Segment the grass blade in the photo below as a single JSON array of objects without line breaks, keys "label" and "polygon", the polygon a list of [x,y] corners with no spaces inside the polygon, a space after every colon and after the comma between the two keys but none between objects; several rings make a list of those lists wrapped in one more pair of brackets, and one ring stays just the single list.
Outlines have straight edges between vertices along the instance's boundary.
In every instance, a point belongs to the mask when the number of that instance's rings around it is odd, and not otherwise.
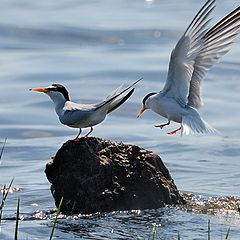
[{"label": "grass blade", "polygon": [[225,239],[226,240],[229,238],[230,232],[230,227],[229,226]]},{"label": "grass blade", "polygon": [[152,235],[152,240],[155,240],[156,239],[157,225],[156,223],[153,224]]},{"label": "grass blade", "polygon": [[0,224],[1,224],[3,209],[3,208],[5,204],[5,202],[7,198],[9,192],[13,183],[14,179],[14,177],[13,177],[8,187],[6,189],[6,185],[5,184],[2,190],[3,191],[2,195],[2,198],[0,206]]},{"label": "grass blade", "polygon": [[18,238],[18,232],[19,220],[20,210],[19,212],[20,206],[20,198],[18,198],[17,206],[16,219],[15,234],[14,240],[17,240]]},{"label": "grass blade", "polygon": [[6,185],[4,185],[2,191],[2,198],[0,206],[0,225],[1,223],[2,215],[4,204],[4,197],[6,189]]},{"label": "grass blade", "polygon": [[14,176],[9,184],[9,185],[6,190],[6,187],[3,195],[3,200],[5,201],[7,197],[13,183],[14,179]]},{"label": "grass blade", "polygon": [[212,239],[211,238],[210,231],[211,230],[210,225],[210,220],[208,220],[208,240]]},{"label": "grass blade", "polygon": [[3,144],[0,154],[0,161],[1,161],[4,149],[6,144],[7,138],[8,137],[6,137]]},{"label": "grass blade", "polygon": [[157,238],[157,224],[156,223],[152,223],[152,229],[150,234],[149,235],[148,240],[156,240]]},{"label": "grass blade", "polygon": [[61,207],[63,200],[63,196],[60,201],[59,206],[58,206],[56,215],[52,229],[51,234],[49,240],[53,240],[52,239],[56,225],[58,217],[60,213]]}]

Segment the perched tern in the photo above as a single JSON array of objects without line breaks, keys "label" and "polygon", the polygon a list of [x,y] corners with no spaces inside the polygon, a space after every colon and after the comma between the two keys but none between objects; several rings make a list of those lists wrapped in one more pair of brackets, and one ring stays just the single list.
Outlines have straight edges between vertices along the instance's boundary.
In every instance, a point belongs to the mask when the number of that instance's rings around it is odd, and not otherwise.
[{"label": "perched tern", "polygon": [[215,7],[215,0],[208,0],[196,15],[185,32],[176,45],[171,54],[167,79],[163,90],[157,93],[153,92],[146,95],[143,99],[143,105],[138,114],[138,118],[146,109],[150,109],[156,113],[168,119],[167,123],[154,126],[162,129],[172,121],[182,124],[179,128],[167,134],[174,134],[181,129],[181,134],[200,133],[206,133],[213,132],[216,130],[205,122],[201,117],[197,110],[202,106],[201,89],[201,82],[210,68],[219,61],[221,57],[229,51],[235,38],[239,34],[240,10],[240,6],[227,15],[210,29],[208,27],[210,20],[209,16]]},{"label": "perched tern", "polygon": [[[143,79],[139,79],[125,89],[122,89],[122,86],[116,89],[102,101],[96,104],[85,104],[75,103],[70,100],[68,92],[64,86],[59,84],[52,84],[51,86],[44,88],[33,88],[29,90],[31,91],[42,92],[47,94],[53,102],[55,106],[55,110],[58,116],[61,123],[70,127],[75,128],[79,128],[79,132],[74,140],[78,141],[82,130],[80,129],[90,127],[90,131],[83,138],[87,138],[89,134],[93,131],[93,126],[94,126],[102,122],[106,117],[106,115],[118,108],[120,106],[133,94],[134,90],[133,86]],[[129,90],[130,90],[126,95],[122,96],[121,95]]]}]

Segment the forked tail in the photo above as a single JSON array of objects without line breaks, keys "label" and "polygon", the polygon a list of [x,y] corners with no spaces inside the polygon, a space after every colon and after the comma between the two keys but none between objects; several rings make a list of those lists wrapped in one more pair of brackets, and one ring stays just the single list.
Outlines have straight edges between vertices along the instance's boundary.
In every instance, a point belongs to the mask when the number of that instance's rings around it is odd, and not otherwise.
[{"label": "forked tail", "polygon": [[134,90],[134,87],[130,92],[123,97],[110,103],[109,108],[107,113],[109,113],[113,111],[119,107],[126,101],[127,101],[128,98],[133,94]]},{"label": "forked tail", "polygon": [[189,114],[186,115],[182,117],[182,127],[181,134],[189,135],[190,134],[194,134],[198,133],[199,134],[219,132],[217,130],[212,127],[202,119],[198,112],[194,108],[190,107],[188,109]]},{"label": "forked tail", "polygon": [[[116,89],[109,95],[99,104],[96,106],[95,111],[96,111],[100,108],[110,103],[112,105],[109,110],[108,113],[114,110],[126,101],[132,94],[134,90],[133,91],[133,86],[137,84],[138,82],[142,80],[142,78],[140,78],[132,84],[131,85],[124,89],[122,89],[122,86],[121,86]],[[118,97],[127,91],[131,89],[132,87],[132,90],[125,96],[119,100],[115,101]]]}]

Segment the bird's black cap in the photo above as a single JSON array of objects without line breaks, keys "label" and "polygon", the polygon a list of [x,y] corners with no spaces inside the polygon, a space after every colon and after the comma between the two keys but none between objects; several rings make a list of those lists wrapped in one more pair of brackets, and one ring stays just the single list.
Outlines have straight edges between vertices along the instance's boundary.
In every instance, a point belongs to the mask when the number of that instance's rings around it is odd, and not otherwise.
[{"label": "bird's black cap", "polygon": [[152,92],[148,94],[143,98],[142,104],[143,103],[144,106],[145,104],[147,99],[151,96],[157,94],[156,92]]},{"label": "bird's black cap", "polygon": [[66,100],[66,101],[70,101],[69,95],[68,92],[64,86],[60,84],[52,84],[52,85],[54,88],[49,89],[49,90],[61,92],[64,96]]}]

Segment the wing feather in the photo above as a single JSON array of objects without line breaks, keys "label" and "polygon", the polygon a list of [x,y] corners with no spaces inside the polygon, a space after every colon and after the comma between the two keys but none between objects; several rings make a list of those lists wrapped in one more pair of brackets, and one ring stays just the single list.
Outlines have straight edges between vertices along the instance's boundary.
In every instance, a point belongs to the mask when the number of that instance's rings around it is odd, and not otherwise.
[{"label": "wing feather", "polygon": [[69,101],[67,101],[64,106],[63,110],[68,111],[74,111],[78,110],[83,111],[90,111],[94,109],[95,105],[93,104],[86,104],[76,103]]},{"label": "wing feather", "polygon": [[165,96],[173,97],[183,106],[188,105],[195,108],[199,108],[202,104],[201,91],[201,82],[210,68],[219,61],[221,57],[229,51],[232,45],[234,40],[239,34],[240,20],[240,6],[235,9],[216,24],[212,28],[208,29],[208,25],[210,20],[209,16],[215,7],[215,0],[208,0],[195,17],[183,35],[178,42],[171,54],[167,80],[162,92]]},{"label": "wing feather", "polygon": [[240,7],[238,7],[212,27],[203,37],[202,40],[203,40],[201,49],[195,60],[194,69],[190,83],[190,86],[188,100],[188,105],[195,108],[199,108],[202,104],[201,91],[201,82],[210,68],[220,60],[220,58],[228,52],[233,44],[233,40],[237,37],[239,28],[240,14]]},{"label": "wing feather", "polygon": [[195,61],[201,50],[203,43],[203,38],[208,31],[207,26],[210,20],[209,17],[215,6],[215,0],[208,0],[205,4],[200,10],[194,18],[185,32],[178,42],[171,54],[167,80],[162,92],[165,95],[173,97],[183,106],[187,105],[189,92],[192,76],[194,71],[194,67]]}]

